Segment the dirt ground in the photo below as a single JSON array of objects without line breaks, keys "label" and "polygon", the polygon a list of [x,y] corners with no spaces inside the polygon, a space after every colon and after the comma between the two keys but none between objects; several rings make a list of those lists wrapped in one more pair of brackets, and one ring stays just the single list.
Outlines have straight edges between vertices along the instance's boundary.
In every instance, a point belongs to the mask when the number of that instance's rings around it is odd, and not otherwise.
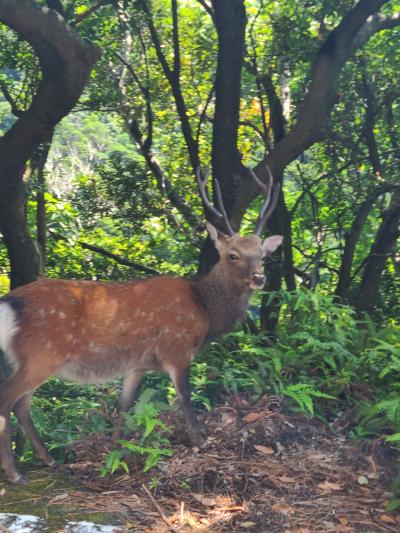
[{"label": "dirt ground", "polygon": [[75,444],[76,458],[75,463],[61,466],[60,471],[79,482],[79,490],[59,490],[48,500],[49,507],[68,504],[81,513],[107,513],[120,527],[120,531],[155,532],[174,531],[300,533],[328,532],[337,533],[371,533],[400,531],[400,514],[386,511],[385,506],[391,495],[388,491],[388,480],[394,468],[394,456],[379,442],[366,451],[342,435],[337,423],[335,432],[324,423],[298,415],[285,414],[278,397],[264,397],[255,404],[241,397],[234,397],[226,404],[201,417],[209,435],[207,449],[200,451],[189,447],[183,422],[178,413],[167,414],[163,419],[174,429],[171,438],[174,455],[163,461],[161,467],[144,474],[140,464],[130,464],[130,474],[99,477],[98,472],[110,445],[109,440],[99,435]]}]

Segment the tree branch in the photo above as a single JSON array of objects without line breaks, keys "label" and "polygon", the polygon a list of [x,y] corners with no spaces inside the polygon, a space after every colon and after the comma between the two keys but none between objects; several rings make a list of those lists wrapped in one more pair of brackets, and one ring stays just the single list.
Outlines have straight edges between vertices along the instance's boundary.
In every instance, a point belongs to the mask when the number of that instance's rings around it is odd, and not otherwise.
[{"label": "tree branch", "polygon": [[396,13],[390,16],[386,16],[380,13],[375,13],[369,17],[359,32],[357,36],[354,40],[351,53],[353,53],[356,49],[360,48],[375,34],[386,29],[391,29],[395,27],[400,25],[400,13]]},{"label": "tree branch", "polygon": [[[256,174],[262,179],[267,179],[266,164],[275,176],[280,176],[287,165],[318,140],[322,138],[323,126],[335,102],[337,82],[344,65],[354,51],[359,33],[370,16],[374,15],[388,0],[360,0],[343,18],[339,24],[329,35],[317,54],[313,68],[310,88],[300,109],[296,123],[292,129],[274,148],[263,161],[258,164],[255,169]],[[234,210],[240,219],[249,204],[259,192],[250,179],[243,179],[237,195]]]},{"label": "tree branch", "polygon": [[22,115],[23,111],[19,109],[16,102],[9,92],[7,85],[4,81],[4,80],[0,79],[0,88],[7,102],[10,104],[11,110],[14,116],[19,117]]},{"label": "tree branch", "polygon": [[[112,259],[118,263],[135,269],[146,273],[152,275],[161,275],[161,273],[157,270],[142,264],[135,261],[128,260],[101,247],[95,246],[83,241],[77,240],[76,243],[81,247],[88,250],[99,254],[105,257]],[[49,233],[53,239],[57,240],[61,240],[69,242],[68,238],[51,230],[50,229]]]},{"label": "tree branch", "polygon": [[71,26],[76,26],[82,22],[86,19],[96,11],[102,7],[108,4],[112,4],[114,0],[98,0],[94,5],[76,17],[74,21],[71,22]]},{"label": "tree branch", "polygon": [[20,34],[34,49],[39,59],[43,77],[28,109],[24,112],[0,141],[0,155],[5,156],[11,165],[13,156],[24,165],[40,142],[46,132],[50,129],[69,112],[78,99],[87,81],[91,67],[99,56],[99,49],[81,38],[69,28],[62,17],[54,10],[44,10],[29,0],[0,0],[0,20]]},{"label": "tree branch", "polygon": [[147,17],[147,22],[156,53],[165,75],[170,85],[181,125],[182,131],[188,151],[189,158],[194,176],[200,164],[198,150],[198,145],[193,135],[192,129],[187,114],[186,106],[180,85],[179,72],[180,68],[179,53],[179,45],[177,25],[177,21],[176,4],[174,0],[172,1],[174,26],[174,70],[170,67],[163,51],[160,40],[152,19],[150,10],[146,0],[144,0],[142,4]]}]

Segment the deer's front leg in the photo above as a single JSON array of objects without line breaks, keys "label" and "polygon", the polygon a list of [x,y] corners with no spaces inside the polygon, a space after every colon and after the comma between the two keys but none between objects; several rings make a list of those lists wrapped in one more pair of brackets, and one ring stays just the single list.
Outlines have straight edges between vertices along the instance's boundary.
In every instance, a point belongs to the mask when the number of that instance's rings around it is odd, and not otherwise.
[{"label": "deer's front leg", "polygon": [[121,438],[124,419],[124,415],[130,408],[135,400],[136,399],[140,384],[144,374],[144,370],[134,370],[125,377],[121,394],[119,405],[119,411],[117,420],[115,423],[112,439],[114,443],[118,441]]},{"label": "deer's front leg", "polygon": [[193,446],[201,448],[205,446],[206,442],[201,433],[201,429],[192,407],[189,379],[189,374],[190,368],[188,367],[183,368],[176,367],[172,368],[168,368],[167,370],[176,390],[184,411],[185,418],[188,428],[189,437]]}]

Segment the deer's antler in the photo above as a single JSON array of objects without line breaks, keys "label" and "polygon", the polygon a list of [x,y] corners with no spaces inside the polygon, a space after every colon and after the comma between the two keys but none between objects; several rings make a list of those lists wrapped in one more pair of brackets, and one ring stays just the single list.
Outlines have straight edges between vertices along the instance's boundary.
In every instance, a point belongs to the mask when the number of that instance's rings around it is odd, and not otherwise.
[{"label": "deer's antler", "polygon": [[233,236],[235,233],[230,224],[225,208],[223,204],[222,195],[221,189],[218,180],[214,180],[216,202],[217,204],[217,208],[212,204],[208,197],[206,186],[207,186],[208,176],[206,175],[203,177],[200,167],[198,167],[196,171],[196,178],[203,203],[204,207],[214,216],[221,222],[224,227],[225,232],[230,236]]}]

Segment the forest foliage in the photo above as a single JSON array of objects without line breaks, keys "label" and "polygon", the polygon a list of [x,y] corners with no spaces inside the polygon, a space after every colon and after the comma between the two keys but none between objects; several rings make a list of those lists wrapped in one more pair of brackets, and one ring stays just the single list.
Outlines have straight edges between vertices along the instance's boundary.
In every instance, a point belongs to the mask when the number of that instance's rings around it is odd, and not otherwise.
[{"label": "forest foliage", "polygon": [[[192,377],[195,402],[207,409],[240,390],[255,398],[265,393],[281,395],[295,408],[333,423],[353,413],[348,426],[356,438],[383,438],[400,448],[400,252],[398,246],[400,196],[399,1],[311,1],[218,0],[58,1],[22,1],[21,5],[47,7],[63,16],[60,23],[90,44],[93,67],[78,102],[59,114],[22,163],[20,178],[9,178],[5,163],[1,167],[0,194],[6,203],[7,180],[20,179],[23,189],[15,205],[24,207],[15,225],[25,218],[29,229],[21,241],[38,240],[46,277],[125,280],[154,273],[191,276],[198,270],[199,258],[207,263],[203,209],[194,177],[197,166],[219,180],[232,226],[250,234],[262,199],[248,172],[250,167],[264,180],[267,164],[282,187],[278,205],[266,231],[285,235],[285,249],[267,264],[268,290],[254,299],[246,327],[209,346],[193,364]],[[0,147],[0,156],[12,158],[10,132],[27,116],[46,80],[46,63],[21,32],[11,30],[7,20],[0,27],[0,130],[8,144]],[[104,404],[103,393],[50,381],[35,402],[35,421],[47,439],[60,448],[75,435],[82,416],[87,417],[87,431],[106,429],[106,419],[95,414],[99,405],[109,415],[115,404],[116,385],[107,389],[108,401]],[[142,414],[140,404],[131,424],[144,428],[143,442],[133,452],[144,454],[149,467],[169,448],[157,433],[156,412]],[[7,293],[17,269],[10,259],[16,257],[7,223],[0,219],[0,294]],[[147,381],[155,406],[170,402],[174,392],[163,376],[151,376]],[[37,251],[26,246],[32,260],[25,262],[18,279],[27,281],[38,274]],[[113,454],[105,469],[124,468],[119,455]],[[53,397],[61,389],[69,403]],[[228,43],[239,56],[229,57]],[[7,2],[0,1],[0,18]]]}]

